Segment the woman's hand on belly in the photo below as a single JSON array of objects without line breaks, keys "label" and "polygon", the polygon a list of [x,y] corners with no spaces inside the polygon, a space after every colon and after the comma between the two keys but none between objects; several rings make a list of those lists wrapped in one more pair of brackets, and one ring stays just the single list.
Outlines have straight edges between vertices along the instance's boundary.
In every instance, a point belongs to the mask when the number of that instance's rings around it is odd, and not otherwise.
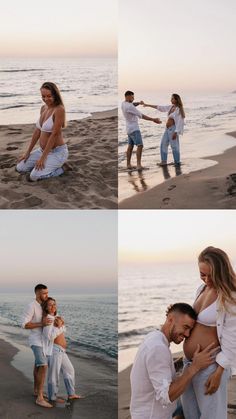
[{"label": "woman's hand on belly", "polygon": [[214,393],[218,390],[219,387],[221,382],[221,378],[224,370],[221,366],[218,366],[215,372],[211,374],[205,384],[206,389],[205,392],[206,395],[210,395]]}]

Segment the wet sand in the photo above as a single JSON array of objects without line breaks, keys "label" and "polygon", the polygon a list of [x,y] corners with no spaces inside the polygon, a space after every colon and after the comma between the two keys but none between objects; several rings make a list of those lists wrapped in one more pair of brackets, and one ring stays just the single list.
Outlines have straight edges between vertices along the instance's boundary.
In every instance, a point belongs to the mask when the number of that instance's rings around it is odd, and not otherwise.
[{"label": "wet sand", "polygon": [[[129,410],[130,398],[130,382],[129,378],[130,376],[131,366],[124,370],[119,373],[118,378],[118,383],[119,387],[118,394],[118,401],[119,405],[118,412],[118,419],[131,419]],[[236,375],[229,381],[228,392],[228,419],[234,419],[236,415]]]},{"label": "wet sand", "polygon": [[73,170],[65,173],[61,176],[32,183],[28,182],[25,175],[21,175],[15,171],[17,159],[26,149],[31,138],[35,125],[29,124],[0,126],[0,208],[11,209],[103,209],[117,208],[118,181],[117,176],[117,130],[118,124],[117,109],[105,112],[95,112],[91,117],[76,121],[70,121],[63,132],[69,151],[69,162]]},{"label": "wet sand", "polygon": [[[187,174],[183,174],[167,180],[163,183],[145,192],[142,192],[122,201],[119,205],[119,209],[236,209],[236,147],[232,147],[220,155],[209,157],[206,159],[211,159],[217,162],[217,164],[208,168]],[[226,133],[236,138],[236,132]]]},{"label": "wet sand", "polygon": [[[85,396],[85,398],[77,401],[71,402],[65,407],[54,407],[50,409],[43,408],[36,405],[32,390],[34,385],[29,378],[11,364],[12,360],[16,356],[18,349],[0,338],[0,367],[1,373],[0,386],[1,398],[0,405],[1,417],[5,419],[16,419],[36,418],[53,419],[74,419],[78,418],[89,419],[117,419],[117,389],[116,372],[114,372],[114,367],[95,359],[86,359],[70,356],[71,361],[74,366],[76,373],[76,391]],[[66,397],[65,391],[62,386],[60,389],[60,396]],[[28,358],[28,364],[33,360]]]}]

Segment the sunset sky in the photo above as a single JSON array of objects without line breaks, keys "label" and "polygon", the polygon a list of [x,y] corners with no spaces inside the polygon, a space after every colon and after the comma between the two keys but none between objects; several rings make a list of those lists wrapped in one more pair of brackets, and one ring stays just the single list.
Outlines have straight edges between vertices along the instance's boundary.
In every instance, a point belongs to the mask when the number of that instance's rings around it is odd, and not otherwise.
[{"label": "sunset sky", "polygon": [[228,0],[224,2],[220,0],[201,0],[197,1],[181,0],[177,1],[169,0],[149,0],[145,3],[141,0],[120,0],[119,17],[119,68],[120,92],[130,89],[137,92],[148,91],[220,92],[230,92],[236,89],[235,75],[236,71],[236,56],[233,52],[235,48],[236,29],[235,25],[236,5],[235,0]]},{"label": "sunset sky", "polygon": [[65,290],[69,293],[74,291],[94,293],[101,292],[114,292],[117,288],[117,211],[55,211],[34,210],[30,211],[0,211],[1,271],[1,291],[22,291],[31,292],[36,283],[44,283],[58,291]]},{"label": "sunset sky", "polygon": [[221,248],[227,252],[232,260],[236,260],[236,240],[234,232],[236,231],[236,222],[235,211],[231,210],[224,211],[184,210],[162,210],[154,211],[150,210],[126,211],[122,210],[119,214],[119,259],[121,264],[126,263],[138,264],[141,263],[147,263],[186,262],[195,261],[201,250],[210,245]]},{"label": "sunset sky", "polygon": [[48,1],[44,0],[37,2],[26,0],[20,2],[16,0],[8,0],[1,9],[1,24],[0,28],[1,48],[0,57],[79,57],[116,57],[117,49],[117,25],[118,5],[116,1],[102,0],[71,0],[68,2],[62,2],[55,0]]}]

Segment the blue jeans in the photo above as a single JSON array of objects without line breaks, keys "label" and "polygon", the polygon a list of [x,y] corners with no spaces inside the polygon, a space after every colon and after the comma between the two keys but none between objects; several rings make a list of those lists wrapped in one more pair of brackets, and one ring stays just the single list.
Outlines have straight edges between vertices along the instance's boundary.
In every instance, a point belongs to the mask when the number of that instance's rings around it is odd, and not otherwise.
[{"label": "blue jeans", "polygon": [[[198,372],[193,378],[191,382],[181,397],[182,405],[184,413],[185,418],[190,419],[227,419],[227,384],[229,376],[229,371],[225,369],[222,375],[220,386],[216,392],[210,395],[205,395],[205,384],[209,376],[215,371],[217,367],[216,362],[207,368]],[[184,368],[186,368],[190,361],[184,360]]]},{"label": "blue jeans", "polygon": [[175,125],[174,125],[169,128],[166,128],[166,129],[161,140],[160,150],[161,154],[161,159],[163,162],[167,162],[168,150],[169,144],[171,147],[175,165],[180,163],[180,155],[179,138],[178,133],[175,140],[171,139],[174,133],[176,128]]}]

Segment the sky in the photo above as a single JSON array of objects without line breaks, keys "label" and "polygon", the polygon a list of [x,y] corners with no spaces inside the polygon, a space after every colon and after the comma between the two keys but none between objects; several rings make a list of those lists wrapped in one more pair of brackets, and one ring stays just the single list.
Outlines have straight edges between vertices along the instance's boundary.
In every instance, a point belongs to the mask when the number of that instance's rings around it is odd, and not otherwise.
[{"label": "sky", "polygon": [[37,283],[42,283],[55,290],[69,294],[75,291],[84,293],[115,292],[117,288],[117,211],[78,211],[34,210],[32,211],[0,211],[1,275],[1,291],[25,291],[29,294]]},{"label": "sky", "polygon": [[141,0],[120,0],[119,15],[119,88],[121,93],[127,90],[132,90],[136,92],[155,91],[182,92],[230,92],[236,89],[235,75],[236,71],[236,57],[235,51],[236,28],[235,24],[236,6],[235,0],[200,0],[196,1],[182,0],[149,0],[145,3]]},{"label": "sky", "polygon": [[235,210],[216,210],[212,211],[202,210],[150,210],[124,211],[119,211],[119,230],[118,235],[119,261],[120,267],[127,264],[160,263],[193,262],[197,260],[198,255],[206,246],[213,246],[221,248],[228,253],[231,260],[236,260],[236,219]]},{"label": "sky", "polygon": [[0,32],[1,46],[0,57],[75,57],[116,57],[117,51],[117,26],[118,6],[116,1],[104,0],[71,0],[68,2],[53,0],[42,0],[37,2],[30,0],[7,0],[1,10],[1,19]]}]

